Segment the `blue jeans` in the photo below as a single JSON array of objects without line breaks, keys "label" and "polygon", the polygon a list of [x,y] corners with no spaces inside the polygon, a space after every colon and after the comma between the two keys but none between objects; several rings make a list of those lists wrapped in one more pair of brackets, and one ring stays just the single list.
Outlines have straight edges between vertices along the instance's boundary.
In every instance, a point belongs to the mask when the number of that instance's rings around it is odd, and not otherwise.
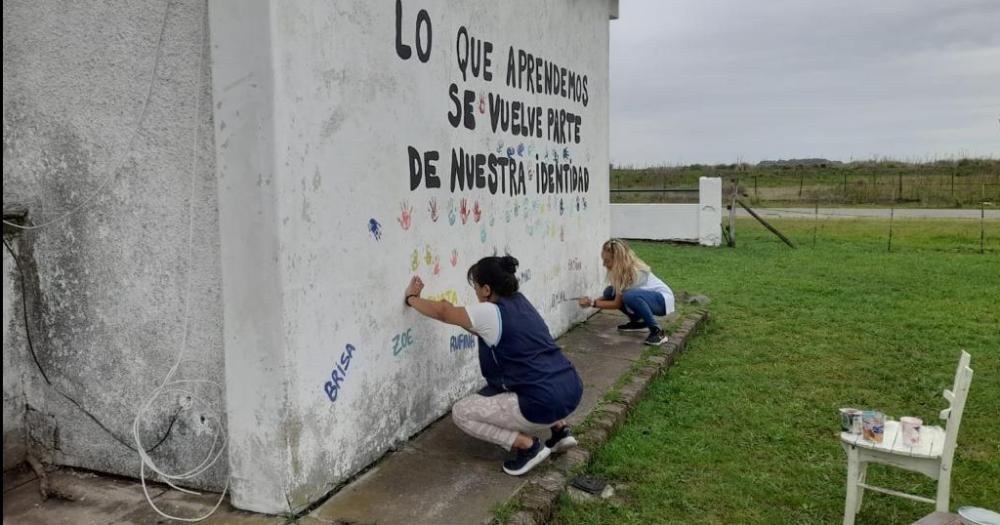
[{"label": "blue jeans", "polygon": [[[623,306],[620,310],[627,315],[632,323],[642,319],[650,328],[659,326],[654,316],[666,315],[666,306],[664,298],[660,293],[651,290],[631,289],[625,291],[623,295]],[[609,286],[604,290],[603,299],[612,301],[617,296],[613,287]]]}]

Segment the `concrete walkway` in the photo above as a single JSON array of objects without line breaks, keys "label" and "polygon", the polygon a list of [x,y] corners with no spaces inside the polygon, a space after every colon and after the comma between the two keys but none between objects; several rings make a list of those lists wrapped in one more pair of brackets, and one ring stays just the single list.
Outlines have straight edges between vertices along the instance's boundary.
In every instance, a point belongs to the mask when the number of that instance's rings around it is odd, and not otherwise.
[{"label": "concrete walkway", "polygon": [[[508,500],[525,482],[525,478],[512,477],[502,472],[501,465],[508,453],[498,447],[466,436],[453,423],[448,416],[432,425],[402,449],[381,462],[369,472],[334,496],[308,516],[319,521],[301,520],[302,524],[317,525],[338,521],[398,525],[479,524],[493,516],[492,508]],[[583,378],[585,389],[581,405],[569,419],[571,425],[581,421],[619,377],[629,369],[645,348],[641,343],[646,334],[621,335],[615,329],[616,324],[623,322],[624,316],[602,314],[570,331],[558,341]]]},{"label": "concrete walkway", "polygon": [[[393,525],[398,524],[416,525],[479,524],[491,519],[494,507],[508,501],[529,479],[509,476],[502,472],[501,465],[507,453],[500,448],[465,436],[446,415],[398,450],[386,456],[372,468],[305,516],[298,518],[260,515],[238,511],[225,504],[203,525],[279,525],[289,523],[320,525],[338,523]],[[146,503],[141,486],[133,480],[107,477],[65,469],[60,469],[50,474],[50,484],[62,496],[42,501],[38,492],[38,481],[29,471],[4,476],[4,525],[86,525],[139,525],[176,522],[161,519]],[[569,419],[572,425],[581,422],[622,375],[629,371],[646,348],[642,343],[645,333],[619,334],[614,327],[626,318],[616,313],[602,313],[571,330],[558,341],[583,378],[585,389],[581,406]],[[215,503],[213,495],[197,498],[158,486],[150,491],[156,502],[167,510],[186,516],[201,514]]]},{"label": "concrete walkway", "polygon": [[[915,218],[938,219],[944,218],[955,219],[981,219],[981,213],[980,209],[936,209],[896,208],[893,213],[895,218],[904,219]],[[890,209],[884,208],[819,208],[818,214],[821,219],[838,218],[890,218]],[[775,208],[753,207],[754,211],[764,218],[813,218],[816,214],[815,208]],[[1000,210],[985,210],[985,219],[1000,219]],[[738,208],[737,217],[750,217],[746,210]]]}]

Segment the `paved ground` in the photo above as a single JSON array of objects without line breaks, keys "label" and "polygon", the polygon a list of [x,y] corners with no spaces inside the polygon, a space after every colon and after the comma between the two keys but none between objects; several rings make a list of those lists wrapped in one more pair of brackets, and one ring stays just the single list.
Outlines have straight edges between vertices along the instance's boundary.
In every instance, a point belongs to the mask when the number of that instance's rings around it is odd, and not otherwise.
[{"label": "paved ground", "polygon": [[[303,525],[321,525],[335,523],[419,524],[478,524],[490,518],[494,506],[508,500],[525,480],[505,475],[500,469],[506,453],[499,448],[465,436],[446,416],[429,427],[398,451],[387,456],[378,464],[297,522]],[[4,474],[3,525],[135,525],[179,523],[161,519],[146,503],[141,486],[133,480],[106,477],[61,468],[50,474],[52,486],[67,498],[50,498],[43,502],[39,496],[37,479],[29,472]],[[583,378],[586,390],[581,406],[570,419],[571,424],[582,420],[603,395],[642,353],[644,333],[622,335],[613,328],[625,318],[617,314],[600,314],[567,333],[559,341]],[[198,498],[157,487],[150,490],[155,502],[172,512],[195,515],[211,507],[216,500],[211,496]],[[225,504],[216,514],[202,523],[212,525],[280,525],[288,522],[288,518],[239,512]]]},{"label": "paved ground", "polygon": [[[893,211],[894,218],[944,218],[981,219],[981,211],[977,209],[926,209],[900,208]],[[859,218],[863,217],[884,218],[890,218],[890,209],[880,208],[819,208],[818,213],[820,218]],[[813,218],[816,214],[815,208],[755,208],[754,211],[764,218]],[[985,219],[1000,219],[1000,210],[985,210]],[[738,208],[738,217],[749,217],[748,213],[743,208]]]}]

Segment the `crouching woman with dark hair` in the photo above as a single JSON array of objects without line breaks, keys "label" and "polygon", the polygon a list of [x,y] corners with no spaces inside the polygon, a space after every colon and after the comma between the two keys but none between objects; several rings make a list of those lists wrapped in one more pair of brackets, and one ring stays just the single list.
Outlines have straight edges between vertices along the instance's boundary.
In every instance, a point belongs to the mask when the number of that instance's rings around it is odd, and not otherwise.
[{"label": "crouching woman with dark hair", "polygon": [[[478,336],[480,369],[488,384],[483,389],[458,401],[453,407],[452,416],[456,425],[469,435],[516,451],[516,457],[503,463],[503,470],[510,475],[523,475],[552,454],[577,445],[564,419],[575,410],[582,396],[582,382],[572,364],[563,354],[551,336],[547,325],[525,296],[518,292],[517,260],[511,256],[482,258],[468,270],[468,280],[478,299],[478,304],[462,307],[453,306],[445,301],[430,301],[419,297],[424,285],[418,277],[413,277],[405,292],[405,303],[424,315],[463,328]],[[543,443],[531,435],[546,429],[551,430],[551,437]]]}]

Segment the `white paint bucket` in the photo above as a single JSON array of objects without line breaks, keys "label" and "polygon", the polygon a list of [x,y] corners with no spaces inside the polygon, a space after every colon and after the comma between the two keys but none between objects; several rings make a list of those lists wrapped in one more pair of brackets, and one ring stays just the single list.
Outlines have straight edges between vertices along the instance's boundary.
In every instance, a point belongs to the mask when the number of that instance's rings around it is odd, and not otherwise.
[{"label": "white paint bucket", "polygon": [[912,417],[902,417],[900,420],[903,442],[908,446],[912,447],[919,445],[920,430],[922,426],[922,421],[920,418]]}]

